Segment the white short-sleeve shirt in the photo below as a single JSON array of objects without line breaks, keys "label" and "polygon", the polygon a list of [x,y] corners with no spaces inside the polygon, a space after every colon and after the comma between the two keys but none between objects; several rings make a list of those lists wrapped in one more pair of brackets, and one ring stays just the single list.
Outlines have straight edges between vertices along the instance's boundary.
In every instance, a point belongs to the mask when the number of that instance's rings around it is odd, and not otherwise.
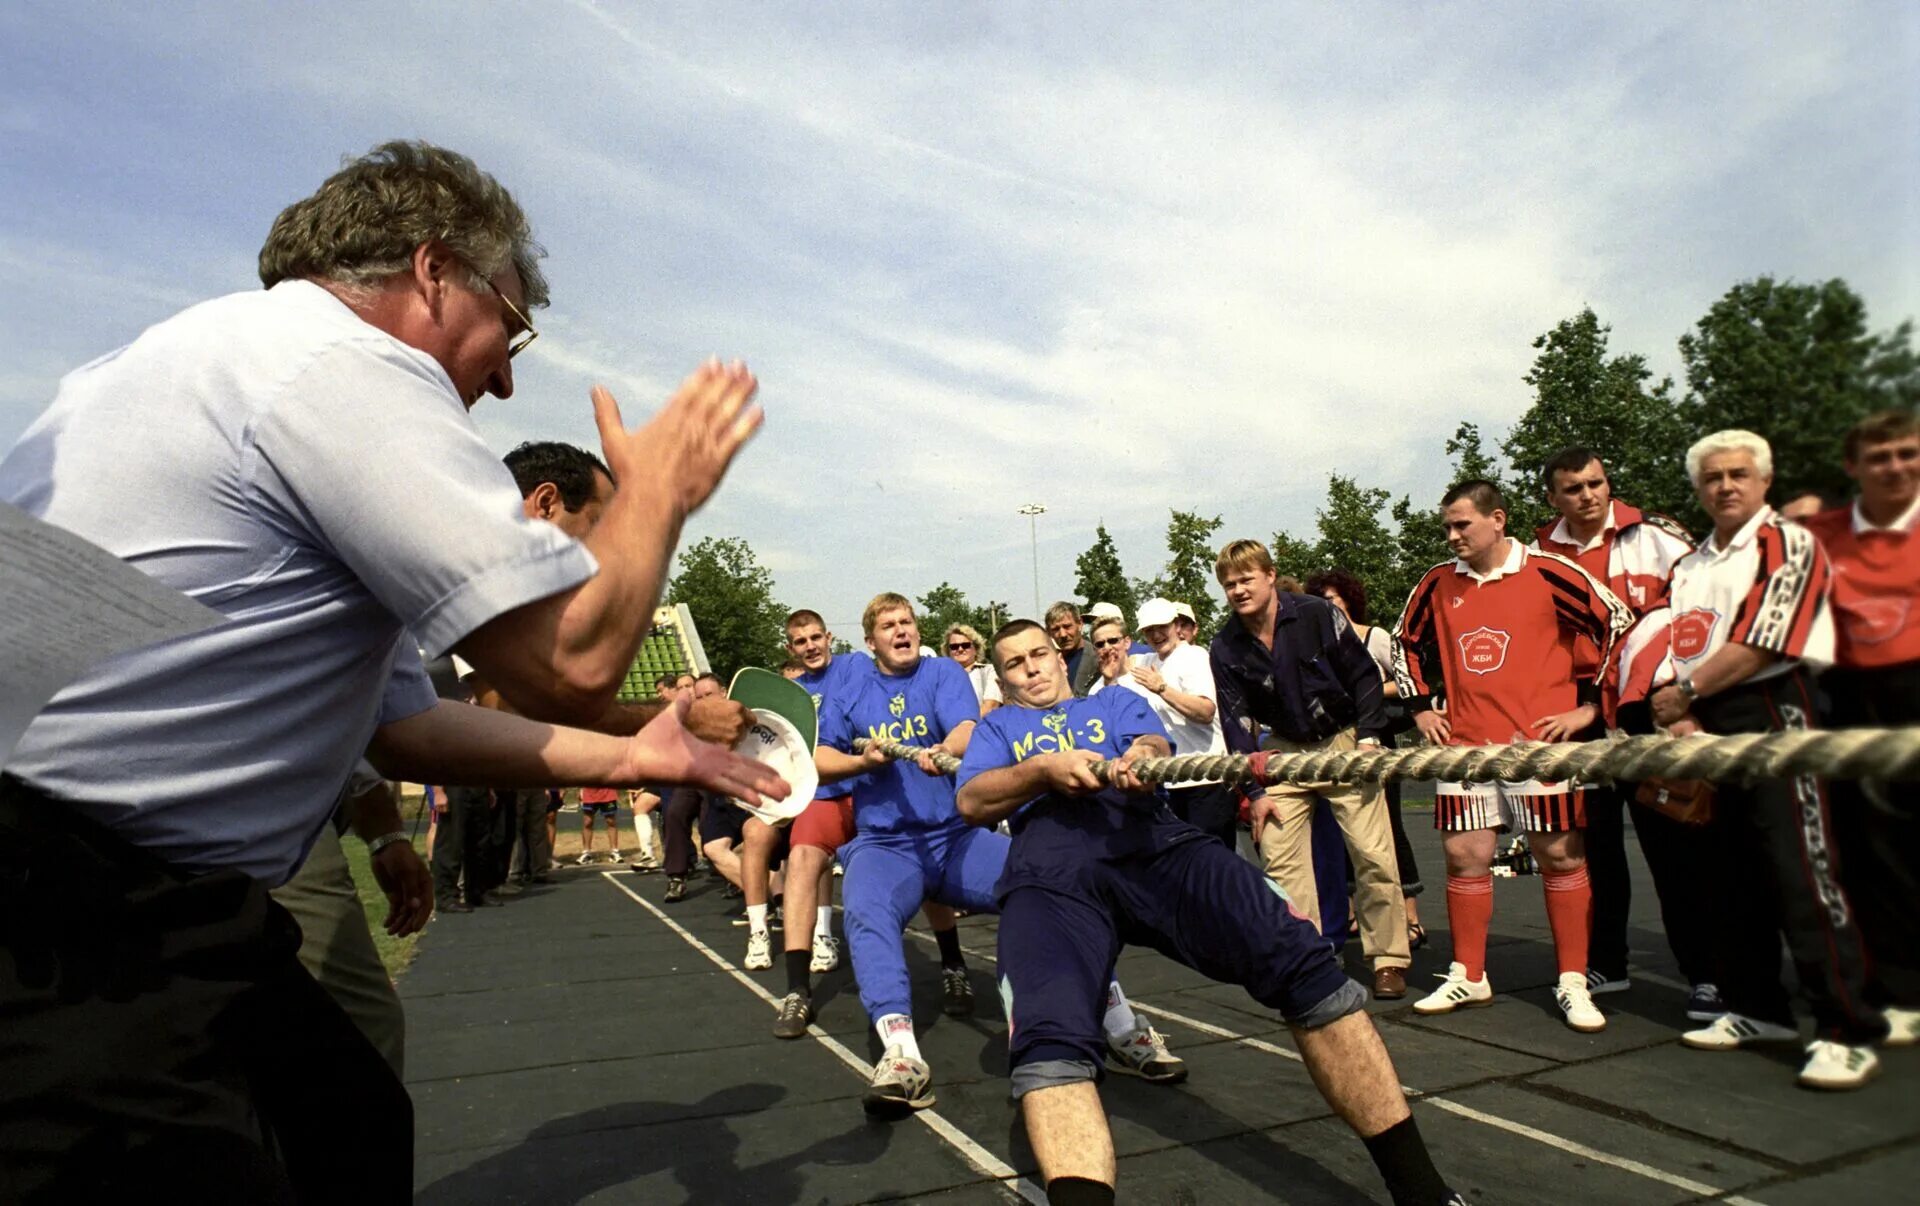
[{"label": "white short-sleeve shirt", "polygon": [[1785,674],[1799,661],[1818,671],[1833,662],[1834,632],[1829,602],[1827,559],[1812,532],[1764,507],[1722,547],[1712,533],[1674,566],[1668,588],[1671,655],[1678,677],[1689,677],[1729,640],[1778,655],[1780,659],[1752,676],[1754,683]]},{"label": "white short-sleeve shirt", "polygon": [[430,709],[436,701],[415,643],[435,656],[502,612],[576,586],[597,571],[590,553],[554,526],[527,519],[512,477],[478,433],[439,362],[367,324],[325,290],[304,281],[196,304],[64,379],[53,402],[0,463],[0,498],[95,543],[227,617],[224,625],[110,659],[58,694],[24,734],[9,770],[162,857],[192,869],[234,867],[276,884],[303,860],[377,726]]}]

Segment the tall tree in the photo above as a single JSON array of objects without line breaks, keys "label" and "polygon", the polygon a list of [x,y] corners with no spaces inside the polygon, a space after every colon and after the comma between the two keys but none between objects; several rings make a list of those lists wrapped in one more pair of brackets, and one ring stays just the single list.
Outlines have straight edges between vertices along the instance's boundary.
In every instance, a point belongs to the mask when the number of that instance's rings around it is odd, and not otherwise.
[{"label": "tall tree", "polygon": [[1219,615],[1219,605],[1211,590],[1216,552],[1212,546],[1212,536],[1222,524],[1221,516],[1203,517],[1197,513],[1172,510],[1167,535],[1170,557],[1160,577],[1135,582],[1135,588],[1141,597],[1159,596],[1189,603],[1193,608],[1203,642],[1212,638]]},{"label": "tall tree", "polygon": [[1732,287],[1679,342],[1688,382],[1692,426],[1696,435],[1731,427],[1750,429],[1768,439],[1774,451],[1776,501],[1792,491],[1812,489],[1846,493],[1849,485],[1842,468],[1841,443],[1847,427],[1877,408],[1920,403],[1920,364],[1913,349],[1911,320],[1879,335],[1869,334],[1866,305],[1840,278],[1809,285],[1761,276]]},{"label": "tall tree", "polygon": [[1121,609],[1130,629],[1137,611],[1138,598],[1131,582],[1124,573],[1114,542],[1103,523],[1097,527],[1095,543],[1077,558],[1074,591],[1088,604],[1103,601],[1113,603]]},{"label": "tall tree", "polygon": [[1492,457],[1485,452],[1481,433],[1476,423],[1462,422],[1445,444],[1445,454],[1453,459],[1453,482],[1474,479],[1499,480],[1498,468]]},{"label": "tall tree", "polygon": [[1371,606],[1374,622],[1390,626],[1395,624],[1415,585],[1430,568],[1450,559],[1452,555],[1446,544],[1438,504],[1415,508],[1409,496],[1403,496],[1392,505],[1391,514],[1394,525],[1395,569],[1385,592],[1368,584],[1377,601]]},{"label": "tall tree", "polygon": [[759,563],[744,539],[706,537],[679,555],[679,573],[669,581],[669,600],[686,605],[692,613],[713,670],[726,682],[740,668],[748,666],[777,667],[785,659],[784,620],[789,609],[775,599],[772,574]]},{"label": "tall tree", "polygon": [[961,590],[944,581],[918,598],[917,614],[923,642],[944,654],[941,642],[948,627],[954,624],[968,624],[987,637],[993,631],[993,620],[987,608],[972,605]]},{"label": "tall tree", "polygon": [[1398,552],[1392,535],[1381,520],[1381,512],[1391,497],[1385,489],[1358,486],[1354,480],[1336,473],[1329,478],[1327,503],[1317,514],[1318,537],[1316,560],[1323,567],[1344,569],[1358,577],[1372,593],[1391,586]]},{"label": "tall tree", "polygon": [[1641,507],[1678,516],[1695,505],[1684,471],[1684,453],[1691,433],[1674,396],[1671,378],[1647,386],[1653,375],[1640,354],[1608,355],[1610,329],[1588,307],[1532,341],[1539,354],[1523,380],[1535,390],[1534,402],[1507,433],[1500,448],[1513,469],[1506,486],[1514,513],[1509,529],[1524,535],[1552,516],[1540,475],[1542,465],[1565,447],[1580,445],[1596,451],[1606,464],[1616,493]]},{"label": "tall tree", "polygon": [[1323,567],[1314,544],[1284,531],[1276,531],[1271,538],[1270,551],[1278,575],[1304,580],[1307,576]]}]

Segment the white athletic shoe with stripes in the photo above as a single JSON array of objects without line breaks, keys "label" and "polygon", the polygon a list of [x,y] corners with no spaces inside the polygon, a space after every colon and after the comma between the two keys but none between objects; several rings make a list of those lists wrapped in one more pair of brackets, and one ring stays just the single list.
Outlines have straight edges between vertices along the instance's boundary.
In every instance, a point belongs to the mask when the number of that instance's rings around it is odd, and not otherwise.
[{"label": "white athletic shoe with stripes", "polygon": [[1554,999],[1570,1028],[1583,1033],[1596,1033],[1606,1029],[1606,1018],[1593,1002],[1588,983],[1588,976],[1580,972],[1565,972],[1560,975],[1559,982],[1554,991]]},{"label": "white athletic shoe with stripes", "polygon": [[1485,975],[1478,981],[1467,980],[1464,964],[1453,962],[1440,987],[1429,995],[1415,1002],[1412,1007],[1415,1013],[1426,1015],[1448,1014],[1459,1008],[1476,1008],[1491,1004],[1493,995],[1489,979]]},{"label": "white athletic shoe with stripes", "polygon": [[1681,1036],[1682,1043],[1692,1048],[1704,1050],[1732,1050],[1749,1043],[1762,1042],[1798,1042],[1800,1033],[1795,1029],[1729,1012],[1721,1015],[1705,1027],[1685,1032]]},{"label": "white athletic shoe with stripes", "polygon": [[863,1097],[863,1107],[869,1114],[884,1118],[898,1118],[934,1104],[929,1066],[922,1060],[906,1056],[898,1047],[887,1050],[876,1064],[869,1087]]},{"label": "white athletic shoe with stripes", "polygon": [[835,970],[840,964],[840,941],[829,933],[816,933],[813,940],[809,971],[814,974],[823,974]]},{"label": "white athletic shoe with stripes", "polygon": [[1799,1084],[1806,1087],[1825,1090],[1847,1090],[1859,1088],[1879,1072],[1879,1061],[1872,1049],[1866,1046],[1852,1046],[1828,1040],[1815,1040],[1806,1047],[1808,1058],[1797,1078]]},{"label": "white athletic shoe with stripes", "polygon": [[746,955],[742,966],[749,971],[770,969],[772,965],[770,935],[767,931],[757,931],[750,934]]}]

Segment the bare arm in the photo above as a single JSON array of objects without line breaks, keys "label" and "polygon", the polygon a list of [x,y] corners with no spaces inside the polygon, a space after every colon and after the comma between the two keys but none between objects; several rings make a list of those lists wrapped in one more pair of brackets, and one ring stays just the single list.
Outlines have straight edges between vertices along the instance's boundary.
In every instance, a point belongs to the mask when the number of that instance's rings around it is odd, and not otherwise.
[{"label": "bare arm", "polygon": [[1076,749],[1037,756],[1022,762],[982,772],[959,789],[956,800],[958,813],[969,823],[978,826],[990,826],[1010,815],[1035,797],[1050,792],[1073,795],[1096,791],[1101,786],[1088,767],[1100,757],[1089,751]]},{"label": "bare arm", "polygon": [[597,386],[592,395],[606,461],[621,487],[585,543],[599,564],[599,572],[580,586],[509,611],[483,625],[458,644],[459,653],[487,676],[518,711],[531,716],[589,724],[606,713],[649,627],[683,523],[716,488],[734,456],[763,420],[762,411],[750,403],[758,384],[741,364],[725,367],[712,360],[689,377],[663,409],[643,427],[629,432],[611,393]]},{"label": "bare arm", "polygon": [[[721,697],[694,700],[686,715],[686,726],[699,740],[732,746],[753,722],[752,713],[743,705]],[[620,736],[631,736],[656,719],[668,706],[662,699],[636,702],[614,702],[594,721],[583,726],[595,731]],[[482,674],[475,672],[466,679],[476,705],[487,709],[518,714]]]}]

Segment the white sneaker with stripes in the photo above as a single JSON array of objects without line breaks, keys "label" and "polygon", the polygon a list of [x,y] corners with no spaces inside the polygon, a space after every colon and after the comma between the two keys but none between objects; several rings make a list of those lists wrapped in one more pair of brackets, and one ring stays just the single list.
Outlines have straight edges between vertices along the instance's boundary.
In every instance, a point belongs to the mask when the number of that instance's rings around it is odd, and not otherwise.
[{"label": "white sneaker with stripes", "polygon": [[1554,990],[1554,998],[1568,1026],[1577,1032],[1596,1033],[1606,1029],[1606,1018],[1594,1003],[1588,986],[1590,977],[1579,972],[1561,973],[1558,984]]},{"label": "white sneaker with stripes", "polygon": [[1467,980],[1464,964],[1453,962],[1440,987],[1432,993],[1412,1005],[1414,1012],[1424,1015],[1435,1015],[1449,1013],[1459,1008],[1475,1008],[1491,1004],[1493,994],[1490,985],[1490,981],[1485,975],[1478,981]]},{"label": "white sneaker with stripes", "polygon": [[1881,1043],[1886,1047],[1903,1047],[1920,1043],[1920,1010],[1896,1007],[1889,1007],[1882,1011],[1890,1029],[1889,1034]]},{"label": "white sneaker with stripes", "polygon": [[1681,1040],[1684,1045],[1700,1050],[1732,1050],[1753,1042],[1798,1042],[1799,1032],[1795,1029],[1729,1012],[1720,1015],[1706,1027],[1682,1033]]},{"label": "white sneaker with stripes", "polygon": [[1847,1090],[1859,1088],[1879,1072],[1879,1060],[1869,1046],[1851,1046],[1830,1040],[1816,1040],[1806,1047],[1808,1058],[1797,1078],[1799,1084],[1806,1087],[1825,1090]]}]

